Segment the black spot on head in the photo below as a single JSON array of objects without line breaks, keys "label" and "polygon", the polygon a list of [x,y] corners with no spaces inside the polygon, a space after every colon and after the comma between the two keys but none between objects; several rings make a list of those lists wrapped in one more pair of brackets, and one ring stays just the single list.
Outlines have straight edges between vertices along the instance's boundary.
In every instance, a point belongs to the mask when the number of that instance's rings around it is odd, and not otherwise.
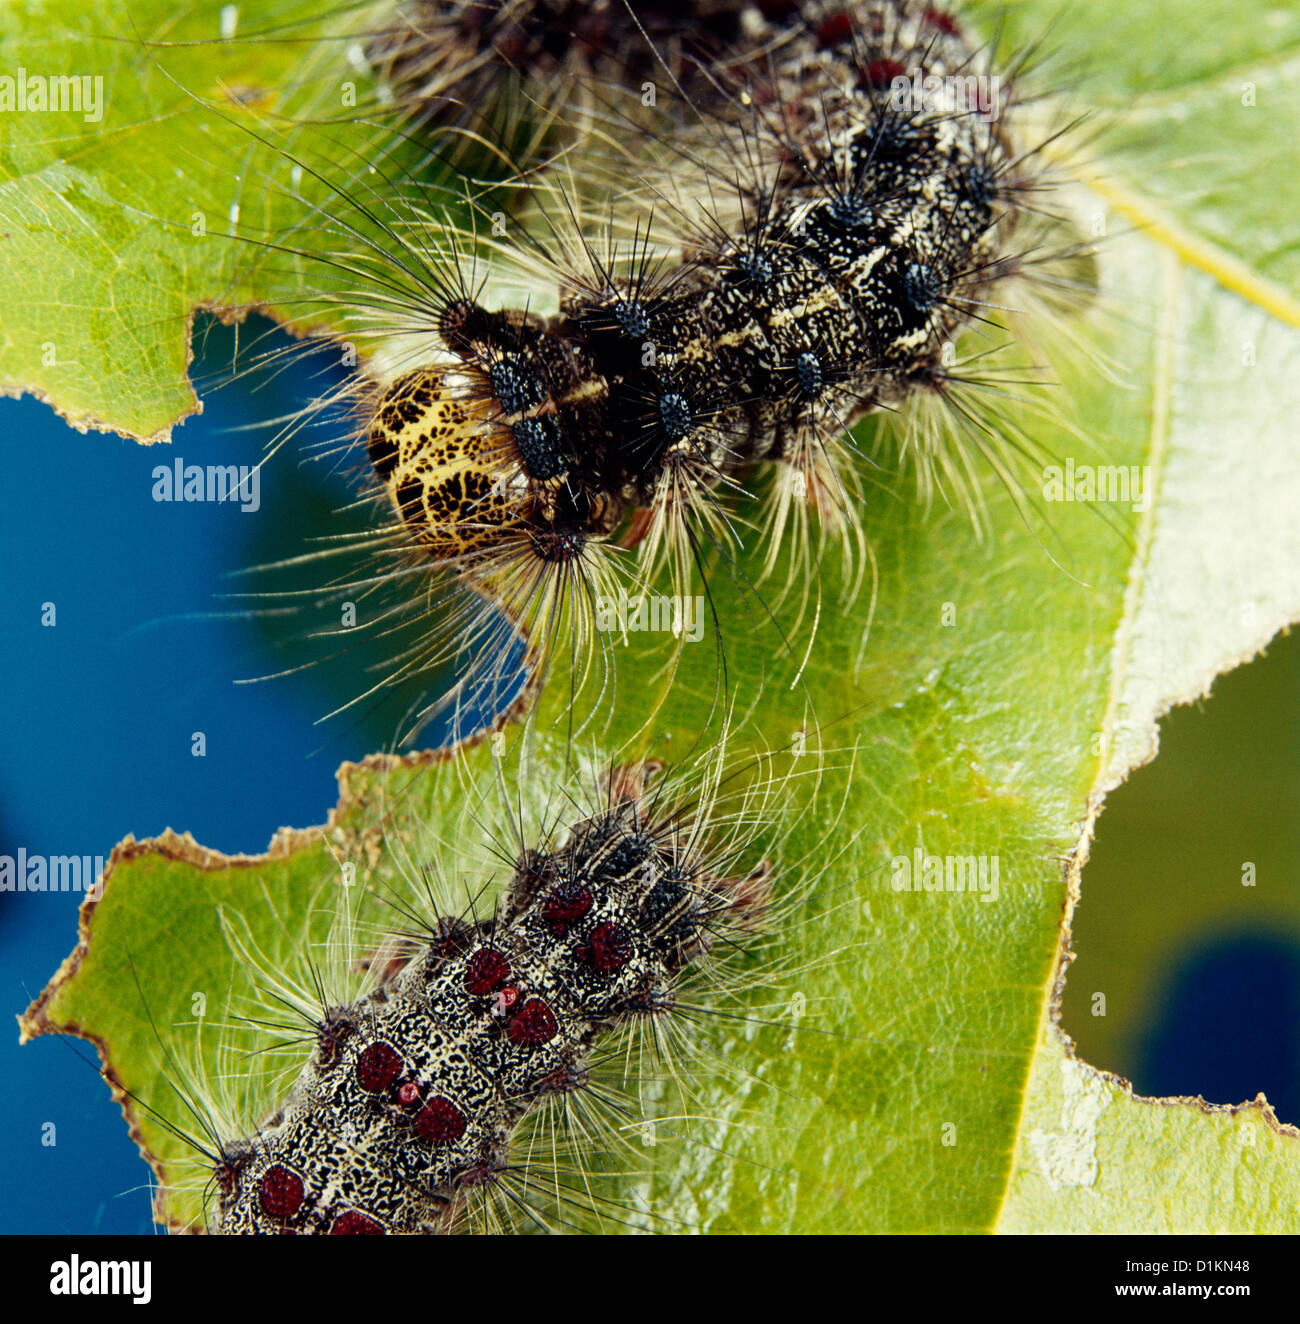
[{"label": "black spot on head", "polygon": [[544,481],[558,477],[566,471],[568,464],[564,449],[559,416],[551,414],[536,418],[526,418],[513,425],[512,432],[529,476],[535,480]]},{"label": "black spot on head", "polygon": [[423,493],[423,484],[417,479],[409,479],[400,484],[395,495],[397,504],[404,518],[409,522],[420,522],[424,516]]},{"label": "black spot on head", "polygon": [[493,391],[506,414],[516,414],[545,400],[545,392],[537,365],[531,358],[524,355],[509,355],[492,364],[487,370]]},{"label": "black spot on head", "polygon": [[688,435],[693,428],[693,419],[690,407],[685,397],[677,392],[667,392],[659,396],[657,403],[657,409],[662,429],[669,442],[676,442]]},{"label": "black spot on head", "polygon": [[795,365],[795,370],[800,390],[806,397],[815,398],[821,393],[824,383],[824,377],[821,362],[817,355],[808,350],[798,355]]},{"label": "black spot on head", "polygon": [[396,465],[398,457],[398,447],[389,435],[377,429],[371,432],[368,447],[369,458],[377,474],[381,479],[386,480]]}]

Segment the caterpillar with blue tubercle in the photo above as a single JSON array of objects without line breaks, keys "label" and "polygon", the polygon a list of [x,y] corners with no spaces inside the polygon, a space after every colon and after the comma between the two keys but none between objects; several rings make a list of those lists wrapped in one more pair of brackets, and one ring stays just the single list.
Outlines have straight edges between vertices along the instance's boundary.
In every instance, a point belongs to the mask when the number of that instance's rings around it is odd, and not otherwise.
[{"label": "caterpillar with blue tubercle", "polygon": [[[463,678],[411,717],[408,736],[451,706],[456,730],[535,694],[557,650],[567,650],[574,703],[612,701],[621,602],[664,598],[665,674],[702,625],[712,628],[724,673],[726,622],[715,611],[707,582],[720,570],[745,581],[764,618],[795,588],[806,606],[827,546],[841,551],[841,610],[860,610],[867,634],[876,603],[859,592],[871,560],[868,484],[884,493],[889,471],[914,463],[919,497],[961,503],[983,527],[982,462],[1029,513],[1020,475],[1041,450],[1001,406],[1034,394],[1044,370],[1030,359],[1034,306],[1045,301],[1056,314],[1091,297],[1090,248],[1043,202],[1054,181],[1020,127],[1026,58],[1006,64],[953,14],[912,4],[651,6],[446,3],[405,6],[393,28],[368,32],[366,52],[405,123],[399,139],[457,164],[450,183],[370,165],[351,189],[334,189],[336,252],[315,297],[345,320],[340,342],[366,348],[359,378],[319,406],[347,403],[353,420],[337,451],[366,457],[362,486],[377,518],[360,540],[375,566],[334,596],[375,595],[370,627],[400,638],[389,674],[358,697],[454,660]],[[481,178],[463,171],[471,147],[486,158]],[[788,650],[803,609],[776,627]],[[267,247],[298,254],[291,234]],[[743,563],[753,546],[766,547],[756,568]]]}]

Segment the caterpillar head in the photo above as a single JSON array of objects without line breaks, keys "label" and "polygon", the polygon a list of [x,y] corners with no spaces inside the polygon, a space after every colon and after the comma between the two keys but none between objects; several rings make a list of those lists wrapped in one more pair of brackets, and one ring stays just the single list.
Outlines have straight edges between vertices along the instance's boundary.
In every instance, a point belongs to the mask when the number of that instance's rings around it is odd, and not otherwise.
[{"label": "caterpillar head", "polygon": [[544,412],[504,422],[502,402],[464,369],[422,368],[399,377],[382,396],[370,425],[368,446],[371,463],[416,544],[435,561],[468,564],[489,559],[496,550],[525,547],[531,557],[546,564],[565,563],[582,555],[588,528],[602,521],[591,500],[578,496],[566,485],[568,460],[561,450],[557,415]]},{"label": "caterpillar head", "polygon": [[375,408],[369,429],[369,456],[392,501],[418,545],[435,560],[466,562],[490,558],[495,549],[524,548],[531,558],[551,565],[579,558],[589,536],[607,533],[618,519],[618,501],[581,469],[583,414],[582,372],[565,337],[541,319],[519,310],[490,311],[470,300],[459,299],[450,302],[439,318],[438,335],[456,363],[426,366],[401,376],[388,387]]},{"label": "caterpillar head", "polygon": [[398,378],[380,399],[370,426],[368,445],[371,462],[416,543],[436,561],[463,559],[492,544],[507,530],[526,531],[531,503],[528,482],[521,474],[510,477],[508,459],[513,436],[491,401],[473,390],[464,371],[422,367]]}]

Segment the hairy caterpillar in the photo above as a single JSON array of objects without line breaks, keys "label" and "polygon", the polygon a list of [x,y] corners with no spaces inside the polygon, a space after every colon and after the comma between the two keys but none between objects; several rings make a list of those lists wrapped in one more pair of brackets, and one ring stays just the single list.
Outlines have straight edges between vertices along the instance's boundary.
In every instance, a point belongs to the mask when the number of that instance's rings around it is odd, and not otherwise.
[{"label": "hairy caterpillar", "polygon": [[222,1232],[317,1231],[333,1233],[429,1232],[455,1216],[468,1188],[493,1180],[506,1167],[508,1141],[525,1113],[551,1094],[580,1090],[586,1083],[591,1043],[600,1031],[668,1010],[675,977],[732,922],[743,922],[761,902],[763,873],[730,880],[713,875],[680,826],[645,812],[644,767],[614,770],[607,810],[574,826],[566,841],[553,852],[530,851],[518,862],[502,908],[491,921],[440,921],[429,943],[366,998],[352,1005],[327,1007],[317,1027],[317,1050],[280,1113],[252,1141],[222,1149],[218,1174]]},{"label": "hairy caterpillar", "polygon": [[[945,86],[987,67],[945,14],[907,5],[877,4],[821,15],[815,24],[800,6],[745,7],[740,25],[755,52],[734,102],[755,109],[738,124],[705,111],[713,148],[743,165],[731,175],[710,167],[710,205],[683,239],[684,261],[654,260],[651,222],[623,255],[612,237],[603,261],[592,239],[549,260],[562,280],[557,317],[489,308],[476,299],[450,298],[438,313],[438,339],[451,364],[417,368],[392,383],[376,405],[369,431],[370,458],[415,541],[436,561],[534,583],[585,565],[607,538],[643,544],[649,566],[665,546],[678,567],[729,536],[721,492],[740,490],[756,463],[779,466],[775,533],[810,505],[829,521],[858,526],[857,498],[843,486],[848,429],[870,411],[899,408],[912,395],[951,389],[944,350],[968,321],[994,303],[993,286],[1020,270],[1024,254],[1008,248],[1020,205],[1032,186],[999,121],[1013,94],[999,88],[986,115],[960,108]],[[906,109],[891,101],[894,81],[907,69],[920,90]],[[682,207],[670,208],[677,229],[692,223]],[[647,206],[665,194],[652,175]]]},{"label": "hairy caterpillar", "polygon": [[[346,397],[367,456],[378,522],[365,547],[377,562],[358,587],[382,601],[370,617],[395,638],[392,680],[455,657],[466,669],[462,683],[411,720],[412,731],[449,703],[478,720],[516,700],[527,668],[538,685],[557,649],[570,653],[569,685],[608,694],[621,621],[607,604],[652,595],[665,562],[671,575],[669,673],[687,625],[680,608],[719,564],[750,585],[769,579],[806,585],[820,525],[844,550],[844,600],[855,602],[867,526],[856,425],[875,413],[901,416],[902,439],[875,438],[916,462],[921,495],[943,492],[981,518],[979,456],[1022,501],[1016,469],[1035,444],[997,414],[997,397],[1017,392],[1035,372],[1016,357],[1016,288],[1067,299],[1088,281],[1070,268],[1083,250],[1055,237],[1038,197],[1049,181],[1017,139],[1019,64],[1008,71],[947,12],[884,0],[852,6],[731,4],[680,7],[690,21],[670,40],[659,21],[684,17],[678,7],[416,4],[369,51],[416,126],[405,137],[430,146],[492,137],[491,115],[521,70],[524,102],[553,140],[567,117],[573,134],[552,160],[519,164],[514,178],[436,185],[386,168],[333,196],[341,240],[323,299],[346,320],[345,343],[367,341],[370,366]],[[669,82],[657,121],[615,78],[651,69]],[[961,337],[985,342],[964,357],[954,348]],[[755,567],[741,553],[753,544],[767,548]],[[270,247],[297,253],[290,235]],[[728,623],[712,617],[720,646]]]},{"label": "hairy caterpillar", "polygon": [[[546,794],[504,773],[498,810],[477,781],[493,764],[424,759],[352,771],[356,779],[413,770],[373,827],[329,831],[319,856],[372,851],[368,888],[339,886],[336,872],[305,894],[303,877],[286,893],[273,858],[190,878],[182,907],[222,933],[231,961],[227,992],[194,1021],[193,981],[211,981],[164,960],[172,929],[113,916],[131,897],[113,873],[163,867],[178,839],[123,848],[110,868],[103,897],[83,915],[83,945],[73,962],[125,960],[171,1092],[137,1083],[144,1043],[131,1052],[96,1038],[134,1134],[160,1174],[158,1215],[173,1227],[231,1232],[426,1232],[464,1226],[657,1225],[654,1202],[628,1209],[599,1194],[610,1173],[653,1157],[654,1129],[665,1146],[692,1135],[692,1073],[719,1053],[715,1029],[786,1019],[776,986],[783,957],[761,954],[805,900],[802,863],[770,844],[792,773],[774,773],[772,758],[737,766],[718,751],[668,773],[643,761],[568,772]],[[432,847],[418,825],[402,828],[402,800],[459,803],[450,835]],[[58,980],[25,1018],[29,1033],[68,1027],[43,1021]],[[262,871],[262,900],[238,887],[250,864]],[[745,1080],[743,1064],[718,1061],[730,1079]]]}]

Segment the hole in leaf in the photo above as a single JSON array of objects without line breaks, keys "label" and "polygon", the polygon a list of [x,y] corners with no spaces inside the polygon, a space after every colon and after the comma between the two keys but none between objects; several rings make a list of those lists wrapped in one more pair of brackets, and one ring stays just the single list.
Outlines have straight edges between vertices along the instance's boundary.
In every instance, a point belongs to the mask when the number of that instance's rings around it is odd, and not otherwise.
[{"label": "hole in leaf", "polygon": [[1208,700],[1170,713],[1161,724],[1159,756],[1109,795],[1081,881],[1082,899],[1073,921],[1075,960],[1069,971],[1060,1020],[1084,1061],[1126,1077],[1143,1096],[1200,1095],[1212,1103],[1237,1103],[1264,1092],[1282,1122],[1300,1122],[1300,735],[1300,640],[1300,634],[1276,639],[1264,656],[1218,679]]}]

